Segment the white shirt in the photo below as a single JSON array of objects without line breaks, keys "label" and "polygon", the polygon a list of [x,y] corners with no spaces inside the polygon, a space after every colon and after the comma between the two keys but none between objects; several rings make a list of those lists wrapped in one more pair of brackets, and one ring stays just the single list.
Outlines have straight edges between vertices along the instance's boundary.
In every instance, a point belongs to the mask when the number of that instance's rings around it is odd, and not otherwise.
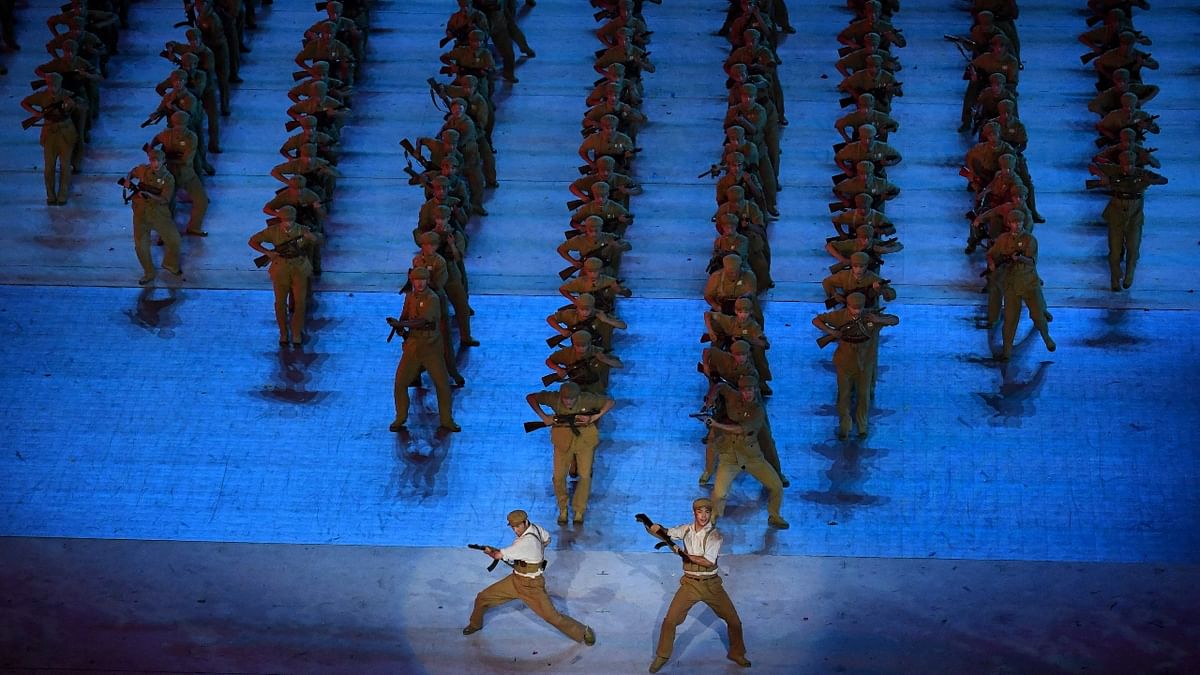
[{"label": "white shirt", "polygon": [[716,575],[716,565],[722,543],[722,537],[711,521],[697,532],[694,528],[694,522],[667,529],[668,535],[673,539],[683,539],[685,553],[705,558],[714,564],[712,572],[685,572],[690,576],[708,577]]},{"label": "white shirt", "polygon": [[[500,550],[503,560],[510,562],[520,561],[536,565],[544,561],[544,550],[551,540],[547,531],[530,521],[524,534],[518,536],[510,546]],[[540,576],[544,573],[540,569],[530,574],[513,570],[516,574],[530,578]]]}]

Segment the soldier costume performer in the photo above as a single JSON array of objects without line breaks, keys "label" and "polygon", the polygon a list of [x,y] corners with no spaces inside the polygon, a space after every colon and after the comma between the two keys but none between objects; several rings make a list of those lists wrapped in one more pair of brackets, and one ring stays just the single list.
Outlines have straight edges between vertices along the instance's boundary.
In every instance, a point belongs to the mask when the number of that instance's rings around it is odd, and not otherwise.
[{"label": "soldier costume performer", "polygon": [[389,431],[398,432],[405,428],[409,410],[408,388],[418,376],[422,367],[428,372],[435,388],[441,427],[453,432],[462,430],[452,417],[452,401],[441,332],[442,318],[442,304],[438,295],[429,288],[430,271],[424,267],[416,267],[409,272],[412,288],[406,295],[400,318],[387,317],[388,324],[404,335],[403,353],[396,371],[394,386],[395,418],[389,427]]},{"label": "soldier costume performer", "polygon": [[476,597],[468,625],[462,629],[465,636],[483,629],[483,613],[489,608],[514,600],[521,600],[537,615],[573,640],[592,646],[597,638],[591,628],[556,610],[545,588],[544,570],[546,566],[544,552],[551,539],[546,530],[528,520],[527,512],[515,509],[507,515],[508,524],[517,536],[512,545],[501,549],[486,547],[485,551],[493,560],[502,561],[512,566],[514,572],[483,590]]},{"label": "soldier costume performer", "polygon": [[718,617],[726,623],[730,645],[727,658],[743,667],[750,667],[751,663],[745,656],[742,624],[735,607],[724,588],[717,567],[723,539],[720,532],[712,521],[713,502],[706,498],[699,498],[692,503],[694,521],[667,529],[656,523],[647,527],[652,534],[683,540],[683,546],[673,545],[672,550],[684,558],[680,585],[667,611],[662,624],[655,657],[649,668],[650,673],[658,672],[668,661],[672,653],[676,630],[696,603],[702,602],[709,606]]},{"label": "soldier costume performer", "polygon": [[172,219],[169,207],[170,199],[174,192],[174,179],[164,166],[165,154],[156,148],[147,148],[148,162],[131,170],[122,184],[128,190],[133,190],[133,195],[128,195],[133,211],[133,233],[135,253],[144,272],[138,283],[144,286],[155,278],[155,272],[150,247],[150,233],[153,229],[163,241],[166,249],[163,261],[163,268],[175,275],[182,275],[179,261],[180,255],[180,235]]},{"label": "soldier costume performer", "polygon": [[[296,214],[294,207],[284,206],[275,213],[278,221],[250,237],[248,244],[253,249],[268,256],[270,260],[269,272],[275,295],[275,314],[279,330],[279,344],[283,346],[289,343],[298,347],[304,343],[303,330],[305,323],[310,278],[313,271],[308,251],[324,242],[323,238],[295,222]],[[270,249],[263,247],[263,242],[272,244],[274,248]]]},{"label": "soldier costume performer", "polygon": [[[830,336],[836,337],[838,346],[833,358],[837,373],[837,408],[839,417],[838,438],[843,440],[848,437],[853,423],[857,423],[859,438],[866,437],[869,429],[868,418],[873,393],[878,350],[876,345],[881,327],[898,325],[900,319],[895,316],[869,313],[865,311],[866,297],[861,293],[851,293],[846,299],[846,307],[819,315],[813,319],[813,325]],[[852,419],[851,415],[851,399],[857,399]]]},{"label": "soldier costume performer", "polygon": [[[572,382],[563,383],[558,392],[544,391],[529,394],[525,399],[544,424],[551,427],[550,435],[554,450],[553,465],[553,483],[558,509],[557,524],[566,525],[568,518],[567,474],[570,468],[575,467],[578,480],[571,506],[574,524],[583,524],[590,492],[592,468],[595,450],[599,442],[597,423],[614,405],[613,399],[604,395],[581,391],[580,386]],[[554,414],[545,414],[544,407],[552,410]]]}]

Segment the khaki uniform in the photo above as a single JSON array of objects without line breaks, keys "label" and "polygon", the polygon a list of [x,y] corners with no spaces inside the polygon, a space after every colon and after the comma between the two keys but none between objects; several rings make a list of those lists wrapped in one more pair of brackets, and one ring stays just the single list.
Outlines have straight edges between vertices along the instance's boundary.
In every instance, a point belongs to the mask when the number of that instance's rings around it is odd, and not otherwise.
[{"label": "khaki uniform", "polygon": [[[868,419],[873,393],[878,349],[876,344],[882,324],[872,322],[866,312],[860,314],[858,323],[850,326],[851,318],[849,310],[844,308],[819,315],[819,320],[832,327],[844,327],[844,337],[839,341],[833,359],[837,374],[837,409],[839,417],[839,435],[848,435],[853,423],[857,424],[861,436],[868,432]],[[853,419],[851,415],[851,400],[855,400]]]},{"label": "khaki uniform", "polygon": [[49,106],[57,106],[49,113],[44,115],[40,138],[43,149],[45,193],[48,202],[65,202],[69,196],[73,167],[74,157],[78,143],[78,133],[70,110],[74,105],[74,99],[63,89],[55,96],[44,90],[40,90],[25,98],[24,102],[44,112]]},{"label": "khaki uniform", "polygon": [[192,201],[192,205],[187,230],[191,232],[200,232],[209,203],[206,191],[195,171],[195,156],[200,143],[195,134],[185,128],[173,127],[165,130],[154,137],[151,145],[161,145],[166,157],[166,166],[174,178],[176,188],[185,190]]},{"label": "khaki uniform", "polygon": [[[271,279],[275,297],[274,308],[281,342],[289,342],[289,323],[291,332],[290,341],[298,343],[302,341],[306,315],[309,284],[313,271],[309,256],[304,251],[312,245],[303,239],[298,242],[300,253],[292,257],[272,261],[268,270]],[[251,237],[251,241],[257,243],[270,243],[277,247],[307,231],[303,226],[293,224],[292,228],[284,230],[274,226],[265,228]],[[291,302],[290,322],[288,316],[289,298]]]},{"label": "khaki uniform", "polygon": [[[168,203],[155,200],[149,197],[139,194],[134,196],[131,204],[133,211],[133,234],[135,253],[146,277],[154,276],[155,271],[151,254],[150,232],[154,230],[162,239],[166,248],[162,267],[176,274],[180,271],[180,236],[172,219]],[[139,165],[130,174],[144,185],[160,190],[159,194],[168,200],[174,191],[174,179],[164,167],[157,172],[152,172],[148,165]]]},{"label": "khaki uniform", "polygon": [[1139,171],[1133,175],[1108,178],[1113,193],[1102,215],[1108,227],[1109,252],[1108,257],[1111,278],[1114,285],[1122,275],[1121,264],[1123,259],[1125,263],[1124,279],[1132,281],[1140,253],[1140,246],[1144,221],[1144,192],[1153,183],[1154,173]]},{"label": "khaki uniform", "polygon": [[[712,495],[714,506],[713,510],[714,518],[724,515],[725,499],[733,482],[742,471],[747,471],[768,489],[768,513],[772,519],[781,518],[780,510],[783,496],[781,479],[778,472],[765,458],[757,437],[765,421],[765,411],[760,400],[742,401],[739,393],[728,385],[719,384],[716,389],[726,402],[726,414],[730,422],[741,427],[740,432],[730,432],[714,429],[712,441],[720,458]],[[724,390],[732,390],[732,395],[720,394]]]},{"label": "khaki uniform", "polygon": [[[572,466],[576,467],[578,479],[571,505],[575,520],[582,521],[587,508],[592,479],[592,470],[596,448],[599,442],[598,427],[594,424],[571,426],[554,425],[549,432],[554,450],[553,461],[553,484],[560,520],[565,519],[568,505],[567,475]],[[533,395],[535,402],[552,409],[554,415],[560,415],[584,413],[591,415],[597,414],[609,399],[605,396],[581,391],[573,406],[564,406],[559,392],[543,391]]]},{"label": "khaki uniform", "polygon": [[773,379],[765,353],[766,338],[760,323],[751,317],[744,323],[738,321],[736,315],[729,315],[717,312],[712,312],[708,315],[713,326],[718,332],[719,341],[723,343],[730,343],[735,340],[740,339],[746,340],[751,346],[751,360],[758,372],[761,382],[766,382]]},{"label": "khaki uniform", "polygon": [[1043,337],[1048,340],[1048,328],[1044,313],[1044,302],[1041,280],[1037,273],[1035,262],[1008,261],[1015,253],[1036,261],[1038,253],[1037,239],[1028,233],[1016,235],[1007,232],[999,236],[988,252],[989,259],[995,261],[997,269],[1005,268],[1000,280],[1004,303],[1002,336],[1005,353],[1011,352],[1023,302],[1028,308],[1030,318]]},{"label": "khaki uniform", "polygon": [[395,424],[402,425],[406,423],[409,410],[409,399],[408,388],[417,378],[422,367],[428,372],[435,388],[441,426],[451,429],[457,427],[453,419],[450,386],[445,360],[442,332],[442,304],[437,294],[428,287],[422,294],[411,290],[406,294],[400,321],[424,321],[427,325],[409,329],[408,335],[404,340],[402,355],[397,367],[394,382]]}]

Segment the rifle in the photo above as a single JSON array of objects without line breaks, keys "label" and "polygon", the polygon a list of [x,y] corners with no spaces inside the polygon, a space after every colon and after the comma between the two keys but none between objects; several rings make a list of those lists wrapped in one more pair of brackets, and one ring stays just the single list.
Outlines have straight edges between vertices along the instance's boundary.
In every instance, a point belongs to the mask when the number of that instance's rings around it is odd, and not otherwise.
[{"label": "rifle", "polygon": [[[578,381],[584,384],[590,384],[596,381],[596,377],[595,373],[591,372],[590,368],[594,359],[586,359],[588,360],[578,361],[565,367],[567,372],[565,376],[561,375],[557,372],[554,372],[542,377],[542,381],[543,385],[548,386],[554,382],[571,381]],[[590,375],[592,379],[583,383],[584,375]]]},{"label": "rifle", "polygon": [[389,343],[398,332],[403,338],[407,338],[409,329],[430,330],[437,327],[434,322],[421,319],[397,319],[390,317],[386,317],[386,321],[392,327],[387,340]]},{"label": "rifle", "polygon": [[407,155],[411,157],[421,164],[423,168],[428,171],[441,170],[436,166],[430,160],[426,160],[421,154],[413,145],[412,141],[408,139],[402,139],[399,143]]},{"label": "rifle", "polygon": [[695,413],[689,413],[688,417],[700,420],[707,426],[711,424],[711,420],[716,416],[717,412],[715,406],[705,406]]},{"label": "rifle", "polygon": [[414,170],[411,161],[408,161],[402,170],[410,177],[408,184],[413,185],[417,185],[423,183],[423,179],[422,175]]},{"label": "rifle", "polygon": [[697,178],[702,178],[707,177],[718,178],[721,174],[721,166],[717,164],[712,164],[710,168],[698,174]]},{"label": "rifle", "polygon": [[140,193],[155,195],[161,195],[162,189],[144,184],[139,181],[135,182],[128,177],[121,177],[117,182],[123,189],[123,201],[127,204],[131,201],[133,197]]},{"label": "rifle", "polygon": [[566,205],[569,211],[573,212],[581,206],[591,200],[577,199],[576,200],[567,201]]},{"label": "rifle", "polygon": [[[292,257],[299,254],[299,242],[303,237],[303,233],[274,247],[273,252],[277,253],[281,255],[287,254],[287,257]],[[254,258],[254,263],[257,268],[261,268],[267,265],[270,261],[270,255],[264,254]]]},{"label": "rifle", "polygon": [[1085,189],[1095,189],[1107,187],[1106,183],[1098,179],[1086,179],[1085,182]]},{"label": "rifle", "polygon": [[450,98],[443,92],[444,86],[436,81],[433,77],[429,77],[426,81],[430,88],[431,95],[436,94],[444,104],[447,111],[450,109]]},{"label": "rifle", "polygon": [[1081,64],[1086,64],[1097,57],[1104,52],[1098,51],[1094,51],[1083,55],[1079,56]]},{"label": "rifle", "polygon": [[576,418],[581,415],[589,416],[594,414],[599,411],[593,410],[582,410],[576,413],[571,413],[554,415],[552,424],[548,425],[540,421],[536,422],[524,422],[524,428],[526,433],[552,426],[568,426],[576,437],[581,433],[576,425]]},{"label": "rifle", "polygon": [[166,117],[167,117],[167,111],[160,108],[153,112],[140,126],[143,128],[156,124]]},{"label": "rifle", "polygon": [[[490,554],[489,552],[499,550],[494,547],[476,544],[468,544],[467,547],[471,549],[483,551]],[[488,567],[487,571],[492,572],[502,560],[500,559],[494,559]],[[513,566],[513,564],[505,561],[506,564]]]},{"label": "rifle", "polygon": [[189,26],[194,27],[195,25],[193,19],[187,19],[173,24],[172,28],[180,28],[185,26]]},{"label": "rifle", "polygon": [[646,514],[642,513],[635,514],[635,519],[645,527],[648,533],[660,540],[655,546],[656,549],[665,548],[669,548],[678,555],[685,561],[690,561],[685,551],[678,547],[665,532],[654,533],[651,528],[654,524]]},{"label": "rifle", "polygon": [[957,47],[961,54],[969,64],[973,59],[973,54],[978,50],[978,45],[972,40],[966,37],[948,34],[943,35],[944,40],[952,43]]},{"label": "rifle", "polygon": [[[861,325],[865,313],[858,319],[852,319],[841,326],[834,328],[837,331],[835,335],[825,334],[816,339],[818,346],[823,349],[832,342],[842,339],[846,330],[857,324]],[[881,307],[873,313],[882,312],[885,308]],[[867,340],[858,340],[850,342],[854,343],[864,342]],[[863,334],[867,333],[864,329]]]},{"label": "rifle", "polygon": [[[565,268],[559,271],[558,276],[564,281],[570,277],[577,271],[581,268],[572,265]],[[554,346],[558,343],[553,343],[555,344],[550,344],[550,346]],[[553,338],[547,341],[549,343]]]},{"label": "rifle", "polygon": [[596,317],[582,321],[567,327],[569,335],[556,335],[546,339],[546,342],[549,347],[556,347],[563,342],[570,338],[570,335],[581,330],[587,330],[595,336],[598,333],[594,330]]}]

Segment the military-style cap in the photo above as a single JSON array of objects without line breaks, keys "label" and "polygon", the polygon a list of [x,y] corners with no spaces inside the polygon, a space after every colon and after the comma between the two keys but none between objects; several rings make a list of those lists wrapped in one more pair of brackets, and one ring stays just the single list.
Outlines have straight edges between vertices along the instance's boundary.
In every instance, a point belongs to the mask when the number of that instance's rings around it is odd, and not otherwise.
[{"label": "military-style cap", "polygon": [[735,300],[734,305],[735,311],[751,311],[753,308],[753,303],[750,298],[742,297]]},{"label": "military-style cap", "polygon": [[598,229],[602,228],[603,224],[603,218],[596,216],[588,216],[581,221],[581,226],[590,226]]},{"label": "military-style cap", "polygon": [[291,221],[295,219],[297,214],[295,208],[289,205],[285,205],[276,210],[276,216],[283,219]]},{"label": "military-style cap", "polygon": [[583,346],[590,345],[592,341],[592,336],[590,332],[585,330],[581,330],[571,334],[571,341],[574,346]]},{"label": "military-style cap", "polygon": [[858,309],[865,308],[866,300],[864,294],[855,292],[846,297],[846,303],[848,307]]},{"label": "military-style cap", "polygon": [[735,354],[748,354],[751,350],[751,346],[747,341],[740,339],[733,341],[730,347],[730,351]]},{"label": "military-style cap", "polygon": [[510,512],[507,516],[507,522],[509,526],[516,526],[528,522],[528,514],[523,510],[518,509]]},{"label": "military-style cap", "polygon": [[600,258],[594,257],[589,257],[584,262],[584,269],[587,270],[598,271],[603,268],[603,262]]},{"label": "military-style cap", "polygon": [[858,226],[855,230],[857,236],[866,239],[873,239],[875,232],[873,226],[865,224]]},{"label": "military-style cap", "polygon": [[740,269],[743,262],[740,255],[731,253],[725,256],[722,261],[724,268],[729,271]]},{"label": "military-style cap", "polygon": [[608,193],[611,189],[611,187],[607,182],[603,181],[598,181],[592,184],[591,189],[593,193],[600,192]]},{"label": "military-style cap", "polygon": [[759,383],[758,377],[747,374],[739,377],[737,382],[739,388],[756,388]]},{"label": "military-style cap", "polygon": [[595,307],[595,297],[589,293],[581,293],[576,300],[576,304],[588,307]]},{"label": "military-style cap", "polygon": [[417,267],[409,270],[409,277],[413,280],[429,280],[430,276],[428,268],[424,267]]},{"label": "military-style cap", "polygon": [[712,502],[709,498],[698,498],[693,501],[692,506],[693,511],[695,511],[703,508],[711,511],[713,507]]},{"label": "military-style cap", "polygon": [[440,244],[440,236],[435,232],[423,232],[418,238],[418,240],[421,245],[432,244],[436,246]]},{"label": "military-style cap", "polygon": [[850,261],[852,265],[858,265],[867,266],[870,262],[870,257],[866,252],[854,252],[850,257]]},{"label": "military-style cap", "polygon": [[873,205],[873,196],[868,193],[858,193],[855,197],[855,201],[856,205],[861,204],[866,207],[869,207]]},{"label": "military-style cap", "polygon": [[562,397],[567,398],[578,398],[581,392],[579,385],[573,382],[565,382],[560,387],[559,392]]},{"label": "military-style cap", "polygon": [[146,146],[146,153],[149,159],[151,157],[157,159],[161,161],[165,160],[165,153],[160,149],[156,147],[152,147]]}]

